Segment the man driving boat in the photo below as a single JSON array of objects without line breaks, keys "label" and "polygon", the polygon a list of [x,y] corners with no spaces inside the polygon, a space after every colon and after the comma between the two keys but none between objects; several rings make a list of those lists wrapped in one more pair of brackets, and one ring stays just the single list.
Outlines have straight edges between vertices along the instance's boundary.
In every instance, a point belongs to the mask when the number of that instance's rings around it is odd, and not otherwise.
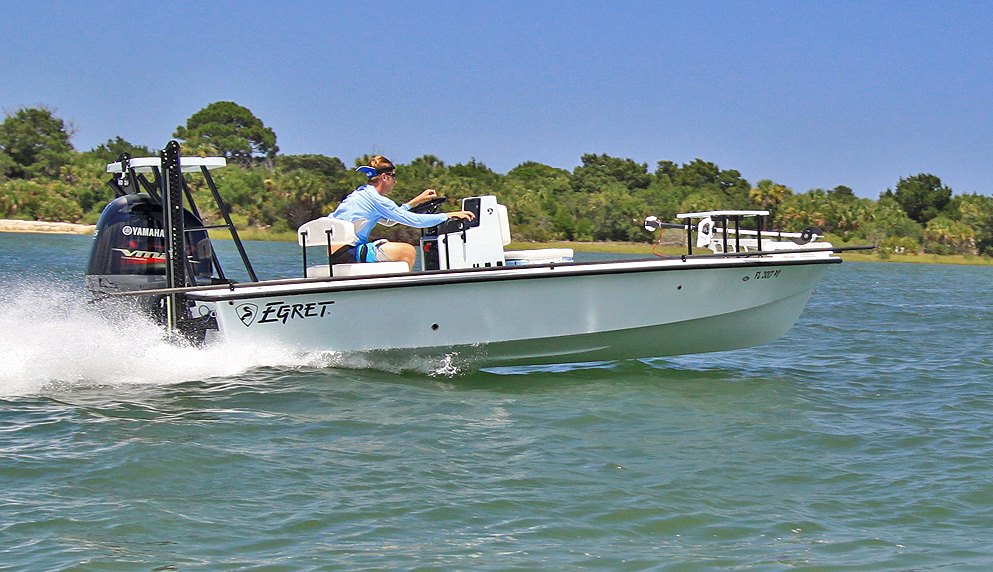
[{"label": "man driving boat", "polygon": [[427,228],[441,224],[451,218],[473,220],[474,214],[469,211],[429,214],[414,213],[409,210],[438,196],[434,189],[427,189],[401,206],[385,196],[396,186],[395,166],[386,158],[378,154],[370,160],[370,165],[356,169],[368,176],[368,183],[351,192],[329,217],[354,222],[357,244],[338,247],[332,254],[332,263],[402,261],[407,263],[409,270],[413,268],[417,253],[413,245],[400,242],[393,242],[382,239],[369,243],[369,235],[374,226],[382,221],[386,224],[399,223],[416,228]]}]

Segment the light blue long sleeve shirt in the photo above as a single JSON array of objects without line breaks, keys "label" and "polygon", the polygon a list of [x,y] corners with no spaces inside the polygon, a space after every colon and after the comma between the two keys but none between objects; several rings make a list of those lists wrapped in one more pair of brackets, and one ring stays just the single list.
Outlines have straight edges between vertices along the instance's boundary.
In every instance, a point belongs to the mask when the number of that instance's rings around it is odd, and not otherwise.
[{"label": "light blue long sleeve shirt", "polygon": [[416,228],[426,228],[438,225],[444,222],[448,219],[447,215],[442,213],[432,214],[422,214],[410,212],[409,207],[405,204],[401,207],[390,199],[382,195],[372,185],[363,185],[348,195],[338,206],[329,217],[354,222],[356,235],[360,243],[368,242],[370,233],[377,223],[383,220],[393,221]]}]

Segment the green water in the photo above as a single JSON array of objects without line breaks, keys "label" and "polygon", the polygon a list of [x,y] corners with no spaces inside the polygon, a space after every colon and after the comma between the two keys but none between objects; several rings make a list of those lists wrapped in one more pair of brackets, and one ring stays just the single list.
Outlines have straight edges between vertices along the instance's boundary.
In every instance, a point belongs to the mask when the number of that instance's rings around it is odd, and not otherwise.
[{"label": "green water", "polygon": [[[529,570],[808,569],[841,570],[984,570],[993,566],[993,356],[991,268],[847,263],[833,269],[788,337],[763,347],[720,354],[600,364],[477,372],[459,370],[458,362],[414,363],[388,372],[362,360],[329,354],[295,355],[273,347],[186,349],[164,344],[149,323],[110,321],[86,305],[78,280],[89,242],[78,237],[0,236],[0,570]],[[276,274],[296,272],[293,246],[250,244],[248,249]]]}]

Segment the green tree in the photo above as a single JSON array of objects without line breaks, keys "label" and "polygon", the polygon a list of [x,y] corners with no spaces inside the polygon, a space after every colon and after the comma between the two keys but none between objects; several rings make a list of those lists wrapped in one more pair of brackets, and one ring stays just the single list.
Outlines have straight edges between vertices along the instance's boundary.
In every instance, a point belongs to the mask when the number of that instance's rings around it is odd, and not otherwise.
[{"label": "green tree", "polygon": [[[402,202],[429,188],[436,188],[435,181],[446,172],[447,168],[442,160],[433,155],[424,155],[407,164],[396,164],[397,184],[394,195]],[[358,185],[349,185],[348,192]]]},{"label": "green tree", "polygon": [[340,190],[328,184],[328,179],[317,171],[303,169],[295,169],[288,171],[278,170],[265,180],[267,202],[270,206],[261,215],[263,222],[270,224],[278,230],[292,230],[313,219],[325,215],[332,210],[332,204],[340,194]]},{"label": "green tree", "polygon": [[70,161],[74,150],[70,141],[72,132],[62,119],[57,118],[50,109],[42,108],[23,108],[8,116],[0,125],[0,155],[7,158],[0,158],[0,167],[6,171],[3,175],[14,178],[56,177],[61,167]]},{"label": "green tree", "polygon": [[109,139],[106,143],[97,146],[90,150],[88,153],[105,164],[116,162],[122,153],[127,153],[132,157],[153,157],[158,155],[158,152],[148,147],[133,144],[118,136],[113,139]]},{"label": "green tree", "polygon": [[677,187],[674,178],[678,174],[679,166],[670,161],[658,161],[652,180],[648,188],[644,190],[642,196],[646,203],[646,207],[652,215],[658,216],[661,220],[672,220],[680,209],[679,206],[682,200],[686,198],[688,189]]},{"label": "green tree", "polygon": [[78,222],[84,213],[78,202],[71,196],[72,192],[70,187],[61,181],[47,181],[44,185],[44,189],[37,201],[34,214],[36,220],[59,222]]},{"label": "green tree", "polygon": [[456,164],[448,167],[447,174],[456,177],[472,182],[472,186],[478,187],[481,191],[474,194],[494,194],[500,187],[503,177],[481,162],[472,157],[469,162]]},{"label": "green tree", "polygon": [[993,197],[974,194],[962,195],[954,197],[955,207],[958,215],[957,219],[974,231],[977,251],[982,254],[993,254]]},{"label": "green tree", "polygon": [[287,171],[291,171],[297,169],[301,169],[314,172],[330,180],[336,179],[342,175],[346,170],[344,163],[337,157],[331,157],[319,154],[302,154],[300,155],[282,155],[278,157],[275,162],[275,167],[280,170]]},{"label": "green tree", "polygon": [[[837,234],[845,241],[864,236],[864,226],[870,221],[873,203],[868,199],[860,199],[851,194],[836,189],[829,191],[822,189],[813,189],[805,193],[788,196],[776,210],[773,225],[781,230],[798,231],[810,226],[816,227],[826,232]],[[892,205],[901,220],[905,220],[915,227],[920,226],[909,220],[896,203],[892,200]],[[877,229],[884,237],[887,231]]]},{"label": "green tree", "polygon": [[888,238],[908,238],[913,240],[915,244],[919,245],[923,239],[923,226],[908,217],[906,213],[892,196],[884,196],[870,208],[864,224],[861,229],[861,236],[866,239],[876,244],[883,244]]},{"label": "green tree", "polygon": [[728,208],[723,194],[710,189],[703,189],[691,193],[684,198],[679,204],[678,210],[685,213],[694,212],[700,212],[718,210],[724,210]]},{"label": "green tree", "polygon": [[936,254],[976,254],[976,235],[974,230],[965,224],[943,215],[939,215],[931,219],[927,224],[924,231],[924,246],[925,252]]},{"label": "green tree", "polygon": [[895,191],[887,190],[883,196],[892,196],[904,210],[910,218],[924,224],[942,212],[948,203],[952,195],[952,189],[942,184],[940,178],[931,174],[924,173],[900,179],[897,184]]},{"label": "green tree", "polygon": [[[462,199],[472,196],[483,195],[501,196],[503,177],[481,162],[472,159],[467,163],[453,165],[433,176],[431,180],[431,185],[440,195],[449,197],[448,207],[455,209],[460,208]],[[412,188],[405,186],[397,197],[404,200],[420,192],[423,188]]]},{"label": "green tree", "polygon": [[573,187],[577,192],[586,193],[592,193],[599,192],[611,183],[619,183],[630,190],[648,188],[652,180],[652,176],[647,171],[647,164],[636,162],[630,159],[612,157],[608,155],[584,154],[581,158],[581,165],[575,168],[573,174]]},{"label": "green tree", "polygon": [[83,214],[84,221],[91,224],[96,222],[106,203],[114,196],[106,182],[112,177],[105,172],[106,161],[90,153],[75,153],[70,162],[63,166],[60,170],[58,180],[66,185],[66,191],[65,196],[77,204]]},{"label": "green tree", "polygon": [[23,214],[25,210],[24,205],[27,194],[19,187],[23,184],[34,184],[30,181],[16,180],[8,180],[4,181],[0,181],[0,218],[29,220],[30,216]]},{"label": "green tree", "polygon": [[500,197],[501,203],[508,207],[512,234],[515,239],[526,240],[560,240],[565,238],[565,233],[555,225],[555,213],[560,206],[569,201],[574,194],[571,188],[571,175],[568,171],[535,162],[525,162],[508,172],[503,181],[503,191]]},{"label": "green tree", "polygon": [[506,176],[506,182],[518,183],[523,188],[529,188],[551,194],[560,193],[570,190],[572,176],[569,171],[532,161],[527,161],[511,169]]},{"label": "green tree", "polygon": [[768,179],[763,179],[758,182],[756,187],[750,190],[749,195],[751,202],[763,210],[769,210],[773,219],[775,216],[775,212],[779,205],[783,203],[793,193],[791,189],[781,184],[776,183]]},{"label": "green tree", "polygon": [[553,228],[570,240],[601,240],[608,236],[621,236],[625,233],[618,230],[615,221],[623,227],[632,209],[642,212],[647,210],[645,194],[655,178],[647,171],[647,164],[603,154],[583,154],[581,158],[581,164],[574,169],[572,175],[572,191],[556,195],[557,204],[551,207]]},{"label": "green tree", "polygon": [[[231,165],[225,168],[211,171],[211,175],[223,200],[229,208],[233,220],[237,226],[270,225],[271,216],[263,213],[272,212],[272,199],[266,195],[266,179],[272,176],[274,172],[262,167],[245,168],[235,165]],[[201,177],[190,177],[188,182],[206,223],[211,224],[219,224],[222,220],[214,205],[210,190]]]},{"label": "green tree", "polygon": [[185,126],[178,126],[173,137],[184,140],[186,153],[220,154],[231,161],[246,166],[252,166],[257,156],[271,162],[278,152],[275,132],[269,128],[247,108],[230,101],[218,101],[210,104],[196,113],[188,119]]},{"label": "green tree", "polygon": [[421,171],[421,176],[429,176],[445,169],[445,163],[441,159],[434,155],[430,154],[426,154],[413,160],[407,166],[411,169]]},{"label": "green tree", "polygon": [[320,194],[328,199],[329,204],[340,202],[349,192],[355,188],[353,184],[356,174],[348,170],[339,158],[316,154],[307,154],[303,155],[280,155],[276,161],[276,171],[286,173],[294,171],[304,171],[320,178],[326,190]]},{"label": "green tree", "polygon": [[643,222],[647,212],[647,206],[643,199],[618,181],[607,185],[601,192],[586,195],[584,203],[585,220],[591,221],[592,239],[600,241],[634,241],[645,242],[650,241],[655,237],[643,229]]},{"label": "green tree", "polygon": [[[671,195],[668,199],[663,199],[663,203],[673,203],[681,205],[679,210],[685,211],[683,203],[696,205],[711,204],[716,205],[707,210],[722,209],[746,209],[750,203],[749,194],[752,186],[735,170],[724,170],[715,164],[698,158],[679,166],[670,161],[658,161],[655,177],[663,193]],[[690,200],[691,195],[697,196]]]},{"label": "green tree", "polygon": [[0,147],[0,181],[6,180],[8,178],[13,175],[17,167],[17,163]]},{"label": "green tree", "polygon": [[833,198],[841,200],[847,200],[856,198],[854,191],[849,187],[843,185],[839,185],[830,191],[829,190],[829,195]]},{"label": "green tree", "polygon": [[15,179],[0,183],[0,217],[27,220],[38,220],[58,222],[77,222],[83,213],[78,203],[68,196],[70,191],[67,185],[58,180],[39,180]]}]

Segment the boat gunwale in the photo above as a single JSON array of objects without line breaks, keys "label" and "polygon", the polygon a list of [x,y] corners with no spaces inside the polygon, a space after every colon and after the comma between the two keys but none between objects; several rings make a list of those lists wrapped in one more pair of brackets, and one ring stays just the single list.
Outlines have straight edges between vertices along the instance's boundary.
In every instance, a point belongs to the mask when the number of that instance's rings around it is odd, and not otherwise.
[{"label": "boat gunwale", "polygon": [[[713,261],[689,264],[694,259],[677,257],[664,259],[647,258],[643,259],[552,263],[514,267],[505,266],[420,272],[374,276],[359,276],[265,281],[226,286],[191,288],[184,294],[187,299],[204,302],[217,302],[281,296],[289,296],[413,287],[567,277],[574,277],[651,272],[665,272],[681,270],[708,270],[726,268],[749,268],[775,266],[799,266],[842,263],[841,257],[776,258],[721,258]],[[133,294],[155,294],[157,291],[141,291]],[[282,289],[288,286],[299,286],[290,290]]]}]

